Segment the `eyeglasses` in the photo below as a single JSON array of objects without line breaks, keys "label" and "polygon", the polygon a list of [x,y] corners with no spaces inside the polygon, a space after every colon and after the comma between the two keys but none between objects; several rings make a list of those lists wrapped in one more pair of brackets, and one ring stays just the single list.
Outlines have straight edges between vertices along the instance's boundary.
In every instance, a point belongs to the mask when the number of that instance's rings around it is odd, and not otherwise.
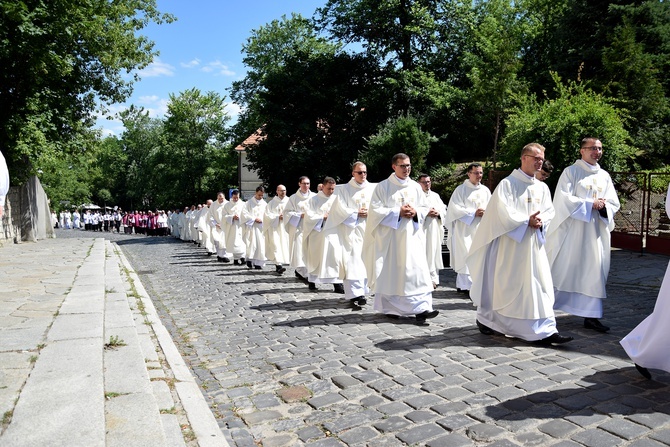
[{"label": "eyeglasses", "polygon": [[395,166],[397,166],[403,169],[411,169],[411,164],[398,164]]},{"label": "eyeglasses", "polygon": [[425,184],[430,184],[431,182],[431,180],[424,180],[426,181],[421,181],[418,183]]},{"label": "eyeglasses", "polygon": [[353,171],[353,173],[360,175],[366,175],[367,173],[367,171]]},{"label": "eyeglasses", "polygon": [[592,146],[590,147],[582,147],[582,149],[593,151],[599,151],[599,152],[603,150],[603,147],[601,146]]},{"label": "eyeglasses", "polygon": [[530,157],[535,159],[536,162],[539,162],[544,163],[545,160],[541,157],[536,157],[528,154],[524,154],[524,156]]}]

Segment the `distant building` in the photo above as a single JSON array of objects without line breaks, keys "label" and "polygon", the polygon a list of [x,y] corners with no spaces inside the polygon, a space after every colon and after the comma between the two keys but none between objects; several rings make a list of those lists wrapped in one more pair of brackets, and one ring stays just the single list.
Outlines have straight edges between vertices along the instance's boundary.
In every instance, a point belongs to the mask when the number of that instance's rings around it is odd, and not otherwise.
[{"label": "distant building", "polygon": [[246,200],[254,195],[256,187],[257,187],[264,182],[259,177],[257,172],[246,167],[248,151],[266,138],[266,136],[262,134],[262,128],[259,128],[239,145],[235,149],[238,154],[238,182],[242,196]]}]

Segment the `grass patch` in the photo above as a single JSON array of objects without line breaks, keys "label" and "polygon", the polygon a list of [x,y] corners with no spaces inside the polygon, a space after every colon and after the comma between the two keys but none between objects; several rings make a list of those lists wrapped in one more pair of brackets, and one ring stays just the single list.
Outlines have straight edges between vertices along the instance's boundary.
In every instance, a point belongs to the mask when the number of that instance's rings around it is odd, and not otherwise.
[{"label": "grass patch", "polygon": [[109,342],[104,344],[104,348],[107,349],[115,349],[122,346],[126,346],[127,344],[123,341],[125,340],[121,339],[117,336],[110,336]]}]

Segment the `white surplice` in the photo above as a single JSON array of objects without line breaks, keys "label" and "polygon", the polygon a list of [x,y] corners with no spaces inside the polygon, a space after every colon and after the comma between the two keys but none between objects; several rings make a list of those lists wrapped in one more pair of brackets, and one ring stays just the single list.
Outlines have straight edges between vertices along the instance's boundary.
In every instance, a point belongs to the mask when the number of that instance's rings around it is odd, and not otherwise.
[{"label": "white surplice", "polygon": [[[237,260],[245,257],[246,247],[243,237],[243,232],[242,211],[245,205],[244,201],[240,199],[236,202],[231,200],[224,205],[222,213],[225,223],[224,228],[225,242],[227,253],[232,255],[235,260]],[[234,219],[236,215],[238,218]]]},{"label": "white surplice", "polygon": [[336,186],[334,194],[338,198],[331,207],[326,225],[326,229],[336,228],[342,248],[341,252],[342,260],[340,264],[344,270],[339,274],[344,284],[345,298],[350,299],[361,297],[369,293],[367,286],[367,276],[362,257],[363,242],[367,218],[358,216],[359,209],[369,209],[369,204],[376,184],[371,183],[366,181],[360,185],[353,177],[348,183]]},{"label": "white surplice", "polygon": [[424,192],[428,208],[434,208],[439,214],[439,218],[427,216],[424,221],[424,229],[426,233],[426,254],[432,282],[437,285],[439,284],[439,270],[444,268],[442,257],[442,244],[444,237],[444,228],[443,224],[446,220],[447,207],[442,200],[439,194],[433,191]]},{"label": "white surplice", "polygon": [[482,219],[475,215],[478,208],[486,209],[491,193],[487,186],[481,184],[475,185],[467,178],[463,184],[459,185],[452,194],[448,205],[445,221],[448,229],[447,244],[450,256],[450,267],[457,273],[456,288],[464,290],[470,290],[472,282],[466,262],[466,258],[469,252],[473,238]]},{"label": "white surplice", "polygon": [[[614,186],[608,173],[597,165],[592,166],[582,160],[578,161],[563,171],[557,185],[554,200],[556,215],[547,229],[547,251],[551,267],[555,293],[555,308],[576,315],[588,318],[602,318],[602,301],[606,296],[606,285],[610,264],[611,237],[610,233],[614,227],[614,214],[621,208]],[[607,217],[602,217],[597,210],[593,210],[592,205],[596,198],[605,198],[606,202]]]},{"label": "white surplice", "polygon": [[[670,265],[668,265],[652,314],[646,318],[624,338],[620,342],[627,354],[636,364],[646,368],[660,369],[670,373],[669,337],[670,333],[668,324],[670,320]],[[670,185],[666,198],[666,212],[670,218]]]},{"label": "white surplice", "polygon": [[327,220],[326,216],[337,197],[333,194],[327,196],[321,191],[305,202],[303,224],[303,256],[309,280],[316,283],[342,283],[340,276],[342,257],[342,245],[339,240],[337,229],[332,227],[326,228],[325,224]]},{"label": "white surplice", "polygon": [[303,236],[302,232],[303,220],[302,216],[304,212],[305,201],[314,196],[314,192],[308,190],[307,194],[302,194],[299,190],[290,197],[288,202],[284,211],[285,216],[285,228],[289,235],[290,266],[296,269],[296,271],[304,277],[307,275],[305,263],[303,257]]},{"label": "white surplice", "polygon": [[[544,245],[544,230],[555,214],[550,192],[546,184],[516,169],[496,186],[472,243],[466,262],[473,280],[470,296],[477,307],[477,319],[483,324],[501,333],[529,341],[540,340],[558,332],[553,309],[554,299],[551,273]],[[530,215],[538,211],[543,224],[543,229],[535,229],[528,226]]]},{"label": "white surplice", "polygon": [[278,264],[287,264],[290,262],[289,244],[289,236],[285,227],[286,218],[284,216],[284,211],[290,198],[286,195],[282,200],[276,195],[266,206],[263,218],[263,230],[265,234],[266,252],[267,259]]},{"label": "white surplice", "polygon": [[[416,315],[425,311],[432,311],[432,283],[426,257],[426,247],[425,232],[422,226],[428,210],[424,193],[418,183],[408,178],[403,181],[392,175],[376,185],[370,203],[363,248],[363,259],[371,292],[375,294],[374,309],[382,313],[404,316]],[[400,209],[403,204],[410,204],[417,212],[414,219],[400,217]]]},{"label": "white surplice", "polygon": [[217,257],[222,258],[227,257],[225,245],[225,236],[223,228],[224,228],[225,222],[223,218],[223,208],[227,201],[225,198],[222,202],[214,201],[210,207],[208,219],[212,227],[211,233]]},{"label": "white surplice", "polygon": [[265,242],[263,230],[263,225],[262,221],[267,203],[265,200],[253,197],[246,202],[241,218],[247,228],[244,234],[246,246],[246,257],[247,261],[251,261],[254,266],[263,267],[266,261],[265,248]]}]

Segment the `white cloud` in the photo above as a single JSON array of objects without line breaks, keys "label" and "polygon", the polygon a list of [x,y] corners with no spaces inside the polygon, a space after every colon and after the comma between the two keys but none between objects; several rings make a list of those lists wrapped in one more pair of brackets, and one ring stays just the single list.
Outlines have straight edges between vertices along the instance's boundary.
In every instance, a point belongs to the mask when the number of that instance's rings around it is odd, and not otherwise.
[{"label": "white cloud", "polygon": [[180,65],[184,68],[190,68],[195,67],[200,65],[200,59],[196,58],[186,63],[183,63],[183,61]]},{"label": "white cloud", "polygon": [[241,109],[239,105],[235,103],[231,102],[226,102],[224,108],[225,110],[232,119],[235,120],[237,119],[241,112]]},{"label": "white cloud", "polygon": [[213,72],[218,75],[225,76],[235,76],[235,71],[230,70],[228,66],[217,60],[216,61],[210,62],[205,66],[202,67],[201,70],[207,73]]},{"label": "white cloud", "polygon": [[137,73],[142,77],[150,77],[169,76],[173,76],[175,68],[172,65],[162,62],[158,58],[153,62],[146,67]]}]

